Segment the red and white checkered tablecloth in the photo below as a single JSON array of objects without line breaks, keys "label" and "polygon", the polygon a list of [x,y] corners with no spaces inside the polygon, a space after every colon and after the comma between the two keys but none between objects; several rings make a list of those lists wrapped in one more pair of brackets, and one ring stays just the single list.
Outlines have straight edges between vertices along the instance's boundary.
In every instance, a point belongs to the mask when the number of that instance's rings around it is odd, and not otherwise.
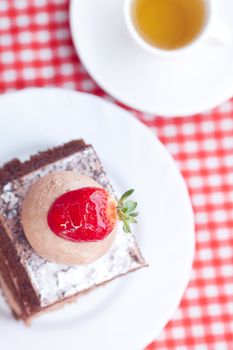
[{"label": "red and white checkered tablecloth", "polygon": [[[195,213],[197,246],[192,277],[179,308],[158,339],[148,346],[147,350],[163,350],[167,349],[186,350],[233,350],[233,344],[233,99],[218,108],[206,113],[185,118],[175,118],[166,119],[133,111],[135,115],[154,131],[175,159],[185,179],[189,189]],[[57,86],[85,91],[110,99],[88,75],[76,55],[70,35],[68,16],[69,0],[0,0],[0,89],[2,93],[33,86]]]}]

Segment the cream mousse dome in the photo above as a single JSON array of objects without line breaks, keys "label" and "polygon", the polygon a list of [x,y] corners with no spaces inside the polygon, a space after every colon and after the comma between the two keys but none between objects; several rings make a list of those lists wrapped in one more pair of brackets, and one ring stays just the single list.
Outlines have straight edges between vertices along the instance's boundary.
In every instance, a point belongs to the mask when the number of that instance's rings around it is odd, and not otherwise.
[{"label": "cream mousse dome", "polygon": [[23,202],[22,209],[22,223],[25,235],[29,243],[36,252],[42,257],[57,263],[71,265],[88,264],[98,259],[108,251],[112,245],[116,234],[116,225],[107,237],[99,241],[87,242],[74,242],[66,240],[54,234],[51,230],[48,224],[47,218],[50,207],[58,197],[65,193],[87,187],[95,187],[102,188],[102,186],[91,178],[87,176],[81,175],[73,171],[64,171],[62,172],[55,172],[40,178],[30,188]]}]

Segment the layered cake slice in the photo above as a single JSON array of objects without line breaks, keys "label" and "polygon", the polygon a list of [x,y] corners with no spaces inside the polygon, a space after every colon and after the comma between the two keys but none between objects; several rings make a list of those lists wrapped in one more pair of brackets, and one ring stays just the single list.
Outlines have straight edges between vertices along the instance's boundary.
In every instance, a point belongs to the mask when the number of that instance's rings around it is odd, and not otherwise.
[{"label": "layered cake slice", "polygon": [[[133,235],[125,232],[131,231],[129,224],[135,222],[135,203],[126,199],[133,191],[127,192],[118,202],[107,176],[93,147],[85,144],[84,140],[78,140],[37,154],[25,162],[15,159],[5,164],[0,170],[0,285],[6,300],[10,306],[15,317],[23,320],[26,324],[30,324],[32,318],[40,314],[60,307],[81,295],[118,277],[145,266],[145,261],[140,252]],[[119,221],[123,221],[123,226]]]}]

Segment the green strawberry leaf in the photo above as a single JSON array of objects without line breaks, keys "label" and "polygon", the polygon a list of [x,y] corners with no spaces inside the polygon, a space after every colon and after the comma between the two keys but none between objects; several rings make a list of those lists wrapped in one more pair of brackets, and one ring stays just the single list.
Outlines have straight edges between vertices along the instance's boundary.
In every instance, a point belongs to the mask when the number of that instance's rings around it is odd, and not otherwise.
[{"label": "green strawberry leaf", "polygon": [[129,189],[131,190],[126,191],[121,197],[119,201],[118,205],[123,204],[123,203],[127,198],[133,194],[134,190],[133,189]]},{"label": "green strawberry leaf", "polygon": [[135,210],[137,206],[137,202],[132,201],[130,200],[126,200],[127,198],[133,194],[134,190],[130,189],[123,194],[118,202],[117,208],[118,216],[119,220],[123,222],[123,228],[124,232],[129,233],[131,233],[131,229],[130,224],[134,224],[137,223],[136,219],[134,218],[138,216],[138,212],[133,211]]},{"label": "green strawberry leaf", "polygon": [[137,220],[134,218],[130,216],[128,220],[130,223],[137,223]]},{"label": "green strawberry leaf", "polygon": [[137,212],[133,212],[128,215],[131,217],[136,217],[140,214]]},{"label": "green strawberry leaf", "polygon": [[125,208],[126,208],[128,213],[129,213],[133,212],[136,208],[137,207],[137,203],[132,201],[126,201],[124,207]]},{"label": "green strawberry leaf", "polygon": [[129,224],[127,220],[124,220],[123,223],[123,229],[125,233],[131,233],[130,225]]}]

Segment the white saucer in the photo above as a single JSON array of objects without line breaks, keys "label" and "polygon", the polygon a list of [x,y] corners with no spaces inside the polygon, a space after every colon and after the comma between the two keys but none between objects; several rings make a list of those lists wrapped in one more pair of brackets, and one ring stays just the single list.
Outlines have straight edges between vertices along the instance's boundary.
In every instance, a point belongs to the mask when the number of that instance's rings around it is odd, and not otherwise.
[{"label": "white saucer", "polygon": [[232,35],[232,40],[226,45],[208,42],[203,46],[174,59],[158,57],[144,51],[138,47],[128,32],[123,17],[123,0],[71,0],[70,18],[73,41],[79,55],[88,72],[101,87],[115,98],[129,106],[150,113],[168,116],[188,115],[204,111],[220,104],[231,97],[233,92],[233,0],[215,0],[218,14],[218,21],[225,23]]},{"label": "white saucer", "polygon": [[2,118],[0,132],[1,147],[0,164],[16,156],[24,158],[36,152],[62,143],[75,138],[83,138],[94,145],[118,193],[131,187],[135,188],[135,198],[139,204],[140,217],[139,224],[134,227],[135,234],[144,255],[150,266],[111,283],[83,297],[76,303],[37,319],[29,330],[13,319],[8,308],[2,299],[0,303],[1,349],[17,346],[17,350],[65,349],[74,350],[110,350],[140,350],[157,336],[177,308],[189,279],[194,250],[194,232],[193,215],[187,190],[184,181],[173,160],[163,146],[150,131],[127,112],[114,105],[91,95],[59,89],[31,89],[7,95],[0,98],[0,107]]}]

